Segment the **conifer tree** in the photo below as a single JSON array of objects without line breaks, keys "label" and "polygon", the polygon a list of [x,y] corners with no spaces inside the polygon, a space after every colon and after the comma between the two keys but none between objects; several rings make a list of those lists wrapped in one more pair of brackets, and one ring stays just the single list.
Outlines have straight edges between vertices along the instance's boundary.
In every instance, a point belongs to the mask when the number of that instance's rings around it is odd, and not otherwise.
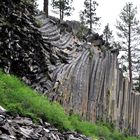
[{"label": "conifer tree", "polygon": [[52,6],[54,10],[55,13],[59,14],[60,18],[60,20],[61,22],[64,18],[64,16],[70,16],[72,11],[75,9],[72,7],[72,4],[73,0],[53,0],[52,2]]},{"label": "conifer tree", "polygon": [[82,22],[90,26],[90,30],[92,31],[93,27],[92,25],[94,24],[97,25],[100,18],[96,16],[96,8],[98,5],[98,3],[96,1],[92,0],[85,0],[84,2],[84,6],[85,8],[82,12],[81,10],[80,17],[82,20]]},{"label": "conifer tree", "polygon": [[131,85],[132,85],[133,81],[133,65],[134,60],[136,63],[137,59],[136,58],[138,47],[139,42],[140,38],[140,29],[139,22],[136,17],[137,12],[137,8],[132,6],[134,5],[131,3],[126,3],[126,4],[122,10],[119,17],[119,20],[117,20],[117,25],[116,27],[118,31],[117,34],[120,40],[122,48],[121,50],[124,52],[124,57],[127,63],[128,63],[129,77]]},{"label": "conifer tree", "polygon": [[109,24],[107,24],[104,29],[103,32],[103,36],[106,44],[110,45],[113,38],[112,31],[110,29]]}]

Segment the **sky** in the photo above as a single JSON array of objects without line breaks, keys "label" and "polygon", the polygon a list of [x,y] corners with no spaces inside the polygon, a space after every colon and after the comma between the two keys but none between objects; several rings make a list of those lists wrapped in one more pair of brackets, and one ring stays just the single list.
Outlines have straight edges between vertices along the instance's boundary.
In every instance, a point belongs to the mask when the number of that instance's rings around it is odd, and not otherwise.
[{"label": "sky", "polygon": [[[113,33],[115,34],[115,30],[116,20],[119,16],[120,13],[122,9],[125,5],[126,2],[133,2],[135,8],[137,5],[138,11],[138,15],[140,15],[140,0],[95,0],[98,2],[99,6],[98,5],[97,10],[96,12],[98,17],[101,17],[100,21],[101,25],[100,31],[102,31],[107,23],[109,23],[110,29],[114,31]],[[69,17],[68,17],[64,19],[73,20],[79,20],[79,13],[82,9],[83,11],[84,0],[74,0],[73,5],[75,9],[75,10],[72,15],[73,16]],[[43,0],[37,0],[38,7],[41,11],[43,8]],[[49,13],[52,15],[54,15],[51,10],[52,9],[49,9]],[[138,16],[139,21],[140,20],[140,16]],[[57,16],[56,14],[55,16]]]}]

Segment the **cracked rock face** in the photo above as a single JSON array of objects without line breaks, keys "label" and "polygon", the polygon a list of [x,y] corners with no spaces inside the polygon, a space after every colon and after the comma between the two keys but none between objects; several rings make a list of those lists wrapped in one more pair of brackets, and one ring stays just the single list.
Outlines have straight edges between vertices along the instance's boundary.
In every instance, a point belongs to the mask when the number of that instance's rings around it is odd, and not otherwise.
[{"label": "cracked rock face", "polygon": [[17,116],[16,117],[11,115],[4,110],[2,109],[4,108],[0,107],[0,139],[3,140],[19,140],[17,139],[24,140],[90,140],[90,138],[88,138],[83,135],[79,134],[75,132],[67,132],[61,133],[55,128],[48,123],[41,120],[39,124],[34,124],[30,118],[23,117]]},{"label": "cracked rock face", "polygon": [[[18,1],[16,0],[6,0],[0,3],[0,26],[0,66],[5,72],[14,74],[20,77],[29,85],[34,89],[48,96],[52,101],[55,100],[59,101],[65,108],[66,112],[75,112],[82,116],[83,118],[94,122],[98,119],[115,123],[116,127],[123,131],[128,127],[129,133],[136,135],[140,134],[140,112],[140,95],[131,92],[129,81],[127,78],[124,78],[122,72],[118,69],[117,57],[118,51],[116,50],[107,51],[101,52],[104,48],[102,39],[97,34],[91,38],[94,38],[93,45],[85,42],[80,42],[72,33],[67,31],[64,27],[62,31],[55,20],[46,18],[42,13],[35,18],[41,23],[41,28],[36,28],[36,24],[33,15],[35,15],[34,8],[31,4],[23,0]],[[3,119],[1,116],[1,123]]]},{"label": "cracked rock face", "polygon": [[[45,56],[42,50],[43,46],[43,42],[42,37],[37,28],[35,27],[36,23],[34,17],[35,13],[35,9],[33,5],[33,4],[28,1],[24,0],[6,0],[1,2],[0,3],[0,34],[1,32],[0,41],[0,67],[7,73],[9,73],[17,75],[17,76],[22,78],[27,84],[32,85],[33,85],[34,88],[37,82],[38,83],[38,87],[45,81],[40,81],[41,77],[46,77],[48,80],[47,71],[47,64],[45,61]],[[42,85],[44,86],[40,88],[40,91],[44,92],[44,88],[46,92],[46,88],[47,89],[46,85]]]},{"label": "cracked rock face", "polygon": [[[43,39],[45,47],[44,48],[44,52],[49,50],[50,53],[49,58],[50,62],[48,66],[48,72],[50,76],[53,85],[53,89],[47,94],[50,98],[50,99],[59,101],[65,108],[66,112],[74,112],[80,114],[83,118],[94,122],[98,120],[102,120],[108,122],[113,122],[117,128],[123,132],[126,127],[132,135],[140,135],[140,123],[138,112],[140,112],[139,104],[140,99],[140,95],[131,92],[130,84],[128,79],[123,77],[123,75],[119,68],[117,60],[118,50],[114,49],[107,51],[102,52],[101,50],[105,47],[99,39],[98,34],[95,34],[96,41],[92,44],[88,44],[85,42],[81,42],[75,37],[70,33],[64,30],[64,33],[60,32],[59,26],[51,19],[46,19],[42,14],[36,17],[43,23],[40,29],[39,29],[42,34]],[[138,113],[131,113],[135,111]]]}]

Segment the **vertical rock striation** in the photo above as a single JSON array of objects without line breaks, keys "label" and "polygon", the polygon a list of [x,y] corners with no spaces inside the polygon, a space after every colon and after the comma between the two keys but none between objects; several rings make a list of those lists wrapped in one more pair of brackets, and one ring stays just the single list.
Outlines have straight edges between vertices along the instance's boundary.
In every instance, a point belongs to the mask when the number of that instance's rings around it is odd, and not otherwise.
[{"label": "vertical rock striation", "polygon": [[56,100],[60,102],[65,108],[66,112],[73,112],[78,114],[87,120],[94,122],[98,120],[102,120],[108,122],[114,123],[117,128],[126,133],[130,133],[134,135],[140,135],[140,95],[136,93],[131,92],[130,84],[128,79],[123,77],[123,73],[119,68],[117,58],[118,53],[116,50],[112,50],[103,52],[98,48],[103,46],[96,46],[93,44],[89,45],[85,43],[81,43],[63,28],[64,32],[60,34],[60,29],[57,27],[55,22],[49,19],[44,18],[43,15],[37,17],[43,22],[43,26],[39,29],[42,33],[46,47],[50,43],[49,47],[51,48],[52,52],[50,60],[54,60],[54,63],[49,64],[49,68],[54,68],[49,74],[53,77],[52,80],[54,83],[53,88],[50,92],[48,96],[50,96],[52,100]]},{"label": "vertical rock striation", "polygon": [[[7,5],[8,1],[0,3],[1,10],[0,15],[4,15],[0,19],[0,32],[3,34],[0,37],[0,67],[4,69],[8,73],[15,74],[20,77],[33,88],[47,95],[50,99],[59,101],[64,107],[67,112],[71,112],[78,113],[84,119],[94,122],[98,120],[102,120],[106,122],[113,122],[117,128],[126,133],[127,132],[136,135],[140,135],[140,93],[131,92],[129,81],[127,78],[124,78],[122,73],[118,66],[117,57],[117,51],[113,50],[102,52],[100,48],[104,48],[102,41],[98,40],[98,35],[93,44],[90,45],[84,42],[80,42],[72,33],[70,28],[64,23],[60,26],[57,25],[57,21],[52,18],[46,18],[43,14],[36,17],[41,23],[41,28],[37,29],[33,23],[34,20],[30,11],[30,4],[26,7],[27,3],[21,2],[21,7],[23,7],[22,12],[20,12],[20,6],[13,6],[20,4],[14,0],[10,0],[9,6]],[[6,11],[11,10],[10,14]],[[11,21],[15,21],[12,24]]]}]

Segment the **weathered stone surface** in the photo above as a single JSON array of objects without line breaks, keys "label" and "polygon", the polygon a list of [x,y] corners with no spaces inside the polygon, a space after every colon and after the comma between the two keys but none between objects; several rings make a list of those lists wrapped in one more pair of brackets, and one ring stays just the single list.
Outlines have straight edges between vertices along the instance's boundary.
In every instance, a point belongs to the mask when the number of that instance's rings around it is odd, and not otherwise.
[{"label": "weathered stone surface", "polygon": [[[20,77],[29,85],[36,90],[48,96],[52,101],[55,100],[59,101],[65,108],[66,112],[75,112],[82,116],[83,118],[94,122],[98,119],[106,121],[113,122],[117,128],[124,132],[127,128],[132,135],[140,135],[140,95],[135,93],[131,93],[130,85],[128,79],[123,77],[122,72],[119,70],[117,60],[118,50],[104,51],[100,51],[107,46],[101,46],[104,44],[102,39],[100,38],[95,39],[92,44],[81,42],[70,32],[60,30],[60,26],[57,25],[57,21],[47,18],[42,14],[36,17],[42,24],[38,30],[35,26],[34,19],[32,15],[35,15],[30,11],[34,11],[33,6],[21,2],[22,12],[19,12],[19,3],[15,0],[6,0],[0,3],[0,12],[3,17],[1,18],[0,25],[0,66],[5,72],[14,74]],[[33,130],[27,127],[21,127],[15,122],[20,131],[18,132],[7,129],[9,128],[8,123],[1,127],[4,131],[8,132],[8,136],[2,135],[2,137],[7,137],[11,140],[10,136],[14,136],[14,133],[18,133],[18,135],[31,138],[34,137],[34,139],[40,135],[40,132],[46,133],[47,137],[53,136],[47,133],[47,129],[43,130],[37,129],[37,136],[32,134]],[[25,123],[25,125],[31,125],[30,120],[20,120],[20,123]],[[0,123],[5,123],[2,117],[0,117]],[[41,139],[47,139],[44,135]],[[14,3],[17,6],[13,6]]]},{"label": "weathered stone surface", "polygon": [[41,123],[39,124],[34,124],[30,118],[21,117],[17,116],[18,117],[14,116],[14,117],[8,114],[3,115],[5,116],[0,116],[0,122],[2,117],[2,119],[3,123],[0,123],[0,139],[5,140],[19,140],[17,139],[24,140],[60,140],[88,140],[88,138],[86,136],[79,134],[75,132],[68,132],[60,133],[57,128],[52,127],[49,123],[41,121]]},{"label": "weathered stone surface", "polygon": [[[129,130],[129,133],[133,133],[139,135],[140,131],[139,119],[139,114],[140,110],[138,101],[140,100],[134,101],[136,96],[139,97],[140,95],[135,95],[135,93],[131,93],[131,91],[128,79],[123,77],[122,73],[119,69],[117,59],[118,51],[117,49],[113,49],[109,51],[102,52],[101,49],[107,47],[102,44],[98,42],[99,36],[93,42],[93,44],[89,45],[85,43],[81,44],[76,37],[74,37],[69,33],[65,31],[65,34],[61,33],[60,35],[59,27],[55,24],[49,28],[49,32],[46,31],[48,30],[43,28],[52,22],[47,22],[40,29],[41,32],[47,32],[43,36],[44,39],[48,35],[48,39],[43,42],[46,44],[51,43],[52,50],[53,56],[55,53],[55,57],[53,60],[53,70],[50,70],[50,74],[52,78],[55,82],[53,88],[54,92],[48,95],[52,100],[56,100],[60,102],[65,108],[69,112],[74,112],[80,114],[83,118],[94,122],[99,119],[105,121],[113,122],[117,128],[122,131]],[[54,34],[53,39],[51,37],[51,34]],[[42,20],[50,20],[48,19],[39,19]],[[57,34],[52,33],[55,32],[57,32]],[[52,40],[48,40],[50,37]],[[59,34],[59,38],[57,37]],[[55,28],[55,30],[52,29]]]}]

